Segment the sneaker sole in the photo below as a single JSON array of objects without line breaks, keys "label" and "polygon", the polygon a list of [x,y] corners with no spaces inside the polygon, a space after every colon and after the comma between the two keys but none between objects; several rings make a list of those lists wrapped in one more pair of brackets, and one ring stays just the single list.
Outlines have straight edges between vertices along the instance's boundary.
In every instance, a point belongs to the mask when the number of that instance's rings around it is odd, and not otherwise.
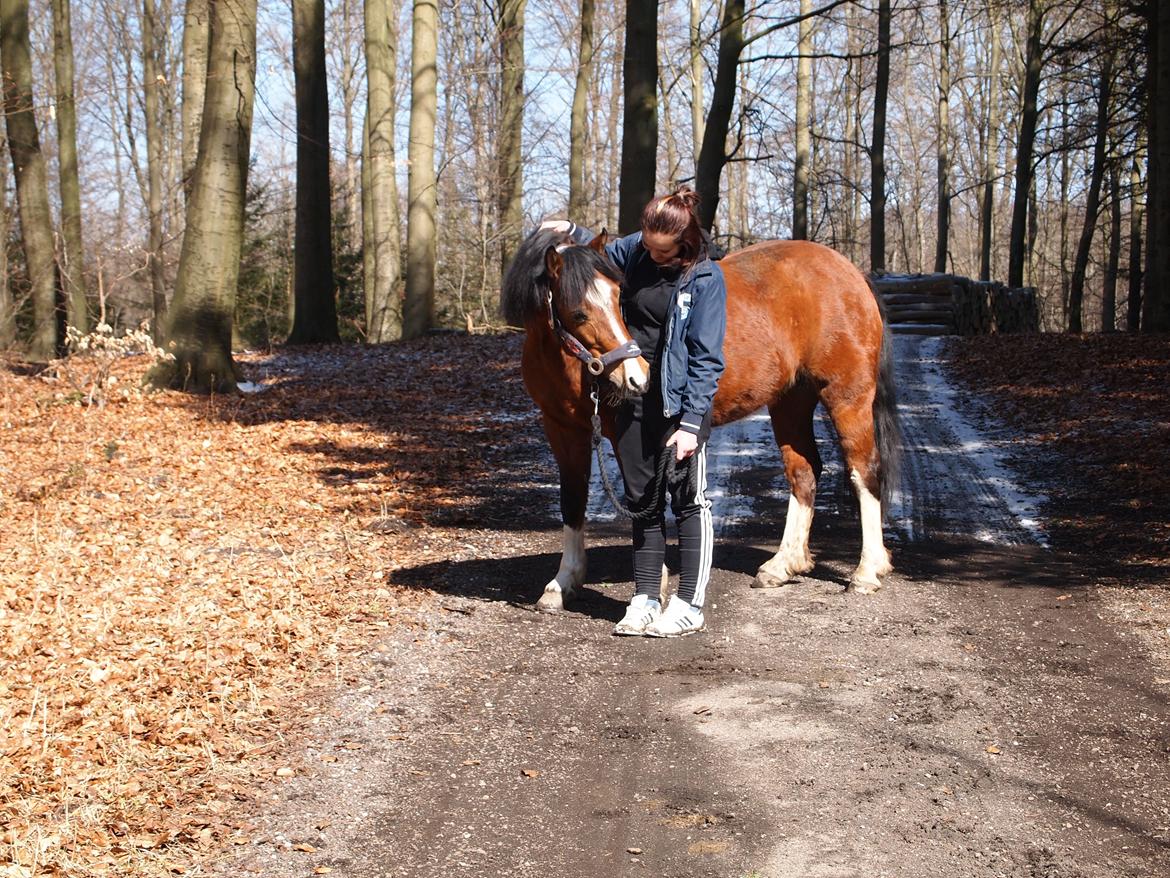
[{"label": "sneaker sole", "polygon": [[684,631],[673,633],[660,633],[651,631],[648,629],[644,632],[644,636],[660,639],[668,639],[688,636],[699,633],[705,629],[705,626]]}]

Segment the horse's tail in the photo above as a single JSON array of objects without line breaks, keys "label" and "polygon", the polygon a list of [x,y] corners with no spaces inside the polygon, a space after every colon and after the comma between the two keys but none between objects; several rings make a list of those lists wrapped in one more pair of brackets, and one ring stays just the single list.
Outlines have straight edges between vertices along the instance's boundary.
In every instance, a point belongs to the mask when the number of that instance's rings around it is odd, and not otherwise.
[{"label": "horse's tail", "polygon": [[880,462],[879,480],[883,510],[890,511],[893,489],[900,484],[902,444],[902,432],[898,413],[894,375],[892,335],[884,305],[871,279],[866,279],[881,313],[883,335],[879,355],[879,368],[873,410],[876,444]]}]

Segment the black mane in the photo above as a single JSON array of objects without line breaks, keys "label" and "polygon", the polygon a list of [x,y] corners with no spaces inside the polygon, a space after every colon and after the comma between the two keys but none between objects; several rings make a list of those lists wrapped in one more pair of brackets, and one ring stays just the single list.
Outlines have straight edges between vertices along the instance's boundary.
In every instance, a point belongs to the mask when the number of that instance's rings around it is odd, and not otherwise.
[{"label": "black mane", "polygon": [[[564,232],[538,229],[524,240],[505,274],[501,290],[501,310],[506,321],[511,325],[523,326],[530,317],[545,313],[549,281],[545,258],[549,247],[563,246],[570,241]],[[585,298],[597,275],[605,276],[617,283],[621,283],[621,276],[610,262],[601,254],[587,246],[568,246],[560,252],[563,263],[558,292],[558,304],[567,309],[577,308]]]}]

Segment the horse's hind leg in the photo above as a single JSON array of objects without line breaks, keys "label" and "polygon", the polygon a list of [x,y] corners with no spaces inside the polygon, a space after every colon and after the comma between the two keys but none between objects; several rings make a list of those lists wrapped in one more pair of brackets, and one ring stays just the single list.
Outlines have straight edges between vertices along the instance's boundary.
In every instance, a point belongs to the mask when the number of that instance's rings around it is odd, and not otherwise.
[{"label": "horse's hind leg", "polygon": [[565,429],[545,418],[545,431],[557,462],[560,475],[560,499],[563,527],[562,557],[556,576],[547,583],[537,604],[537,609],[544,612],[559,612],[584,582],[586,569],[584,526],[591,462],[591,443],[589,433]]},{"label": "horse's hind leg", "polygon": [[822,470],[822,464],[816,445],[813,427],[813,416],[818,400],[815,388],[802,381],[785,393],[783,397],[769,408],[774,434],[781,451],[790,488],[790,495],[782,540],[778,552],[759,569],[752,585],[757,588],[769,588],[783,585],[796,576],[812,569],[814,564],[809,547],[809,537],[813,516],[817,480]]},{"label": "horse's hind leg", "polygon": [[862,529],[862,548],[860,560],[850,582],[851,590],[861,593],[871,593],[881,588],[881,578],[892,570],[890,556],[883,542],[880,475],[881,463],[875,439],[873,407],[874,390],[872,386],[867,389],[834,387],[830,384],[822,395],[840,438],[846,468],[859,499]]}]

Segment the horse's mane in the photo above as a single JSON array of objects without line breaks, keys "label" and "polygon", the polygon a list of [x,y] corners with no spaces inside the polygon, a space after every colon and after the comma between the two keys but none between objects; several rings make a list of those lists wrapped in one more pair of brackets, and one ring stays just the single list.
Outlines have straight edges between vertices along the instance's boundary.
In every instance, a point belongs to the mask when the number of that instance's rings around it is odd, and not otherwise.
[{"label": "horse's mane", "polygon": [[[505,319],[510,325],[523,326],[529,318],[546,313],[549,282],[545,259],[548,248],[566,244],[570,240],[564,232],[539,228],[523,241],[505,274],[501,290],[501,310]],[[613,265],[601,254],[586,246],[568,246],[559,253],[564,261],[560,278],[558,301],[566,310],[578,307],[585,298],[597,275],[603,275],[618,283],[622,282],[622,277]]]}]

